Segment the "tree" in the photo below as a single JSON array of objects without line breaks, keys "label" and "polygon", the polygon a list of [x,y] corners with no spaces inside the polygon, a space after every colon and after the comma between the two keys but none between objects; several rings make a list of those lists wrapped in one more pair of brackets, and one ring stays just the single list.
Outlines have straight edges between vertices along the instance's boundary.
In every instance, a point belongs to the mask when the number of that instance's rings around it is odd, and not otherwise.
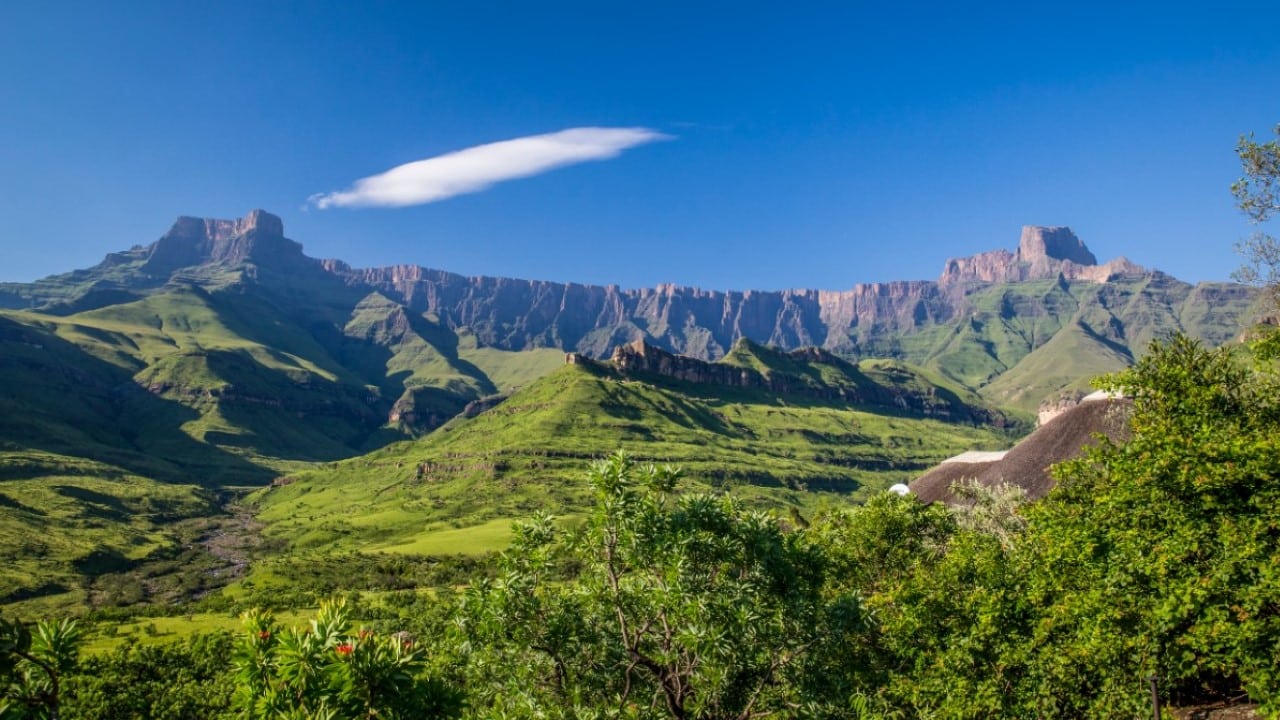
[{"label": "tree", "polygon": [[1132,437],[1122,445],[1104,441],[1077,460],[1057,466],[1058,485],[1046,500],[1027,507],[1028,530],[1022,544],[1020,567],[1027,580],[1026,601],[1037,614],[1028,662],[1034,686],[1046,689],[1037,713],[1045,717],[1105,717],[1142,712],[1147,703],[1146,677],[1157,676],[1165,692],[1190,699],[1246,693],[1272,714],[1280,706],[1280,564],[1280,392],[1274,374],[1241,363],[1232,348],[1209,350],[1183,336],[1174,336],[1107,383],[1133,397]]},{"label": "tree", "polygon": [[1233,184],[1231,188],[1240,208],[1255,222],[1265,222],[1274,214],[1280,211],[1280,124],[1274,129],[1278,139],[1267,143],[1257,143],[1252,136],[1241,137],[1237,145],[1237,153],[1241,160],[1244,176]]},{"label": "tree", "polygon": [[57,720],[60,716],[61,694],[61,680],[75,664],[80,644],[80,631],[75,621],[63,620],[59,622],[43,621],[36,624],[34,633],[22,623],[0,619],[0,717],[5,720],[27,718]]},{"label": "tree", "polygon": [[676,495],[677,470],[637,464],[621,453],[592,466],[588,478],[597,499],[596,510],[578,532],[567,535],[546,518],[520,527],[513,547],[504,554],[504,572],[495,582],[478,585],[468,599],[462,628],[475,647],[468,660],[473,682],[494,715],[719,718],[747,719],[772,714],[797,714],[803,703],[796,674],[819,637],[823,564],[818,552],[767,514],[745,510],[732,498],[700,494]]},{"label": "tree", "polygon": [[234,685],[230,670],[233,639],[229,632],[193,635],[183,641],[157,644],[126,642],[111,651],[86,655],[62,683],[64,715],[82,720],[135,720],[145,718],[164,718],[168,720],[207,720],[230,717]]},{"label": "tree", "polygon": [[[1277,139],[1266,143],[1257,143],[1252,135],[1240,138],[1236,150],[1242,165],[1243,176],[1230,187],[1239,207],[1259,228],[1280,211],[1280,124],[1275,129]],[[1246,261],[1234,276],[1242,282],[1263,285],[1271,295],[1273,306],[1280,310],[1280,241],[1260,229],[1236,247]],[[1272,333],[1272,337],[1264,338],[1260,348],[1268,358],[1280,355],[1280,344]]]}]

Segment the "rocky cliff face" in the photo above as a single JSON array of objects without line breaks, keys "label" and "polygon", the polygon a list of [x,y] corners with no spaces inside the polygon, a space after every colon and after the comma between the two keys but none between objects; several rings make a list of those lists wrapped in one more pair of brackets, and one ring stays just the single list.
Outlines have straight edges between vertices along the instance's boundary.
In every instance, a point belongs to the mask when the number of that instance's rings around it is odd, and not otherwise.
[{"label": "rocky cliff face", "polygon": [[1122,257],[1100,265],[1091,251],[1067,227],[1024,226],[1017,251],[1000,250],[978,254],[967,258],[949,259],[938,282],[944,289],[965,285],[1020,282],[1061,277],[1066,280],[1099,283],[1106,282],[1118,276],[1144,274],[1146,270]]},{"label": "rocky cliff face", "polygon": [[[684,382],[763,391],[773,394],[809,397],[830,402],[877,406],[953,421],[1003,426],[1009,421],[1002,414],[985,406],[967,403],[905,367],[881,368],[874,377],[863,372],[856,366],[821,348],[807,347],[787,352],[759,346],[745,340],[738,342],[735,354],[753,356],[766,370],[721,362],[708,362],[667,352],[640,340],[615,348],[607,364],[612,370],[625,377],[659,376]],[[583,356],[571,353],[566,360],[571,363],[593,362]],[[782,371],[778,366],[791,368]]]},{"label": "rocky cliff face", "polygon": [[815,345],[835,349],[849,348],[858,334],[888,329],[908,329],[950,318],[956,309],[934,283],[921,281],[864,284],[845,291],[806,290],[725,292],[665,284],[652,288],[623,290],[615,286],[593,286],[458,275],[414,266],[400,266],[356,270],[336,261],[326,261],[324,266],[354,284],[369,285],[405,303],[415,311],[434,314],[452,327],[469,327],[484,344],[512,350],[554,346],[600,358],[607,357],[614,346],[641,338],[675,352],[705,359],[720,358],[742,337],[787,348]]},{"label": "rocky cliff face", "polygon": [[251,261],[263,264],[286,264],[307,262],[300,244],[284,237],[283,223],[280,218],[262,210],[252,210],[245,217],[235,220],[205,219],[181,216],[166,234],[144,250],[147,259],[141,269],[150,274],[168,273],[181,268],[210,263],[233,265]]},{"label": "rocky cliff face", "polygon": [[[638,289],[489,277],[470,277],[408,264],[360,270],[336,260],[317,261],[306,257],[297,243],[285,238],[280,218],[255,210],[237,221],[182,218],[155,244],[111,255],[96,267],[27,284],[0,284],[0,307],[29,308],[66,315],[162,292],[171,278],[180,274],[184,285],[227,286],[227,267],[243,271],[229,281],[261,291],[325,345],[362,299],[376,292],[401,311],[398,323],[429,319],[429,335],[467,329],[479,345],[505,350],[556,348],[603,360],[617,347],[640,340],[668,352],[705,360],[721,359],[743,338],[789,350],[813,345],[849,357],[891,357],[927,366],[969,387],[987,387],[1066,328],[1082,328],[1083,339],[1058,344],[1079,357],[1131,357],[1153,338],[1180,329],[1214,344],[1235,337],[1251,303],[1251,289],[1211,283],[1194,287],[1119,258],[1101,265],[1080,239],[1066,227],[1023,227],[1017,247],[948,260],[938,280],[858,284],[846,290],[719,291],[666,284]],[[1054,391],[1098,369],[1039,357],[1033,375]],[[380,346],[395,342],[405,328],[389,326],[364,339]]]},{"label": "rocky cliff face", "polygon": [[665,284],[652,288],[624,290],[614,286],[594,286],[459,275],[410,265],[356,270],[337,260],[324,261],[324,267],[352,284],[372,286],[419,311],[433,314],[452,327],[470,327],[483,344],[511,350],[553,346],[599,358],[607,357],[615,346],[641,339],[675,353],[711,360],[721,357],[742,337],[784,348],[816,346],[839,352],[854,353],[887,337],[950,321],[966,313],[966,296],[976,288],[1001,283],[1054,278],[1101,284],[1119,276],[1143,274],[1146,270],[1122,258],[1101,265],[1068,227],[1024,227],[1017,252],[1001,250],[948,261],[939,280],[858,284],[846,291],[807,290],[724,292]]},{"label": "rocky cliff face", "polygon": [[1082,266],[1097,265],[1097,259],[1068,227],[1024,226],[1020,238],[1018,256],[1020,260],[1033,263],[1041,259],[1069,261]]},{"label": "rocky cliff face", "polygon": [[[948,261],[938,281],[904,281],[860,284],[846,290],[720,291],[666,284],[638,289],[462,275],[407,264],[359,270],[337,260],[316,261],[304,256],[300,244],[285,238],[281,219],[256,209],[237,221],[180,217],[166,234],[149,246],[110,255],[99,267],[26,285],[0,286],[0,306],[33,307],[59,301],[67,312],[129,299],[132,288],[118,279],[121,267],[138,267],[141,284],[161,282],[172,273],[188,267],[255,265],[307,276],[313,284],[340,282],[362,295],[374,289],[416,313],[430,313],[449,329],[469,328],[482,345],[508,350],[554,347],[606,359],[616,346],[641,339],[671,352],[709,360],[720,358],[742,337],[788,349],[813,346],[852,355],[894,354],[897,337],[931,326],[958,321],[967,315],[971,293],[994,284],[1060,277],[1069,282],[1104,283],[1117,278],[1146,272],[1123,258],[1101,265],[1069,228],[1025,226],[1016,251],[1000,250]],[[64,284],[69,278],[100,297],[77,300]]]}]

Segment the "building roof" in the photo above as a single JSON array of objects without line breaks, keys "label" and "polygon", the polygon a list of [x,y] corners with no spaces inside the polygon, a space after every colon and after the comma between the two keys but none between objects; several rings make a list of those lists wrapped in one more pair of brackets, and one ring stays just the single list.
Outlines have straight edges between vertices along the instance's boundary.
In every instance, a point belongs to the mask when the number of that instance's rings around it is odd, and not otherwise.
[{"label": "building roof", "polygon": [[1023,487],[1029,499],[1044,497],[1056,483],[1049,473],[1051,465],[1079,456],[1085,447],[1096,444],[1099,434],[1117,441],[1127,436],[1131,401],[1096,395],[1067,410],[1041,426],[1011,449],[1003,453],[970,452],[961,454],[938,465],[910,483],[910,489],[922,502],[961,503],[951,490],[953,483],[965,479],[976,479],[979,483],[991,487],[1004,483]]}]

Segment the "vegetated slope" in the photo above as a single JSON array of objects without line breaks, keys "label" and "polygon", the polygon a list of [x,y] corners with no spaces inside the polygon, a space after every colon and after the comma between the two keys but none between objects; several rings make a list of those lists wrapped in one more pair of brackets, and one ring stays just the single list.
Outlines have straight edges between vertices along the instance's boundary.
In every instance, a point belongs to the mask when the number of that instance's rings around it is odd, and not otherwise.
[{"label": "vegetated slope", "polygon": [[0,377],[6,378],[0,397],[0,604],[49,595],[70,595],[70,601],[83,601],[91,578],[176,547],[176,538],[167,530],[174,521],[217,513],[214,493],[197,485],[201,476],[213,472],[253,474],[257,469],[239,458],[198,443],[178,430],[181,422],[195,413],[136,388],[126,371],[86,352],[49,331],[0,316]]},{"label": "vegetated slope", "polygon": [[[18,533],[44,533],[62,500],[34,488],[66,485],[66,477],[123,478],[116,500],[185,492],[176,512],[153,512],[157,529],[175,517],[211,511],[213,500],[198,488],[256,486],[314,463],[336,461],[428,432],[460,414],[474,414],[558,367],[568,349],[599,359],[636,340],[753,370],[763,384],[685,398],[665,380],[645,392],[674,393],[660,407],[696,407],[699,414],[650,429],[672,459],[693,458],[693,447],[739,446],[743,459],[727,477],[751,480],[751,448],[771,437],[820,437],[819,447],[862,441],[841,428],[850,402],[881,404],[914,397],[918,405],[896,409],[957,420],[977,406],[974,387],[992,400],[1034,408],[1040,396],[1128,362],[1148,338],[1179,328],[1216,344],[1233,336],[1254,295],[1232,284],[1191,286],[1120,260],[1100,265],[1066,229],[1027,228],[1017,253],[1001,251],[949,262],[939,281],[862,285],[847,291],[713,292],[667,286],[637,290],[463,276],[411,267],[362,270],[306,257],[275,216],[256,210],[238,221],[181,218],[157,242],[110,255],[97,266],[27,284],[0,283],[0,365],[0,440],[4,466],[34,485],[0,512]],[[646,425],[666,416],[641,409],[628,427],[607,421],[611,434],[541,416],[507,435],[475,436],[454,450],[438,437],[426,444],[438,466],[484,467],[503,446],[522,448],[518,456],[594,455],[628,443],[644,454]],[[129,526],[150,512],[138,505],[125,515],[94,515],[87,505],[73,511],[85,522],[58,522],[71,548],[108,542],[88,530],[118,528],[121,555],[138,557]],[[831,479],[785,453],[781,444],[766,475],[780,483],[815,487]],[[875,454],[862,456],[855,481],[894,477],[899,465],[874,462]],[[756,347],[740,358],[735,343],[745,338],[789,349],[823,345],[804,359]],[[522,465],[502,466],[495,459],[491,476],[518,477]],[[918,381],[933,394],[885,391]],[[770,406],[764,392],[788,394],[785,408]],[[50,563],[69,563],[80,557],[69,549]],[[540,422],[580,436],[540,432]],[[852,367],[855,357],[893,358]],[[903,359],[926,369],[928,377],[901,365]],[[16,561],[21,552],[0,551],[0,559]],[[450,451],[464,455],[467,463],[450,462]]]},{"label": "vegetated slope", "polygon": [[[907,367],[868,363],[844,376],[832,367],[791,356],[783,373],[778,352],[741,343],[724,368],[739,375],[743,365],[771,367],[775,381],[813,383],[808,388],[788,393],[689,380],[580,358],[524,388],[499,405],[470,418],[459,418],[417,441],[398,443],[362,457],[291,475],[288,483],[262,492],[256,497],[269,534],[289,542],[295,551],[374,550],[426,553],[500,548],[508,522],[540,512],[576,513],[588,499],[580,477],[587,461],[621,448],[641,461],[679,464],[694,485],[732,491],[777,509],[806,507],[824,497],[843,502],[908,478],[946,456],[973,447],[1005,447],[1019,430],[930,418],[896,404],[855,404],[833,392],[824,399],[818,391],[859,389],[870,396],[878,388],[884,397],[936,396],[941,390]],[[969,418],[995,411],[975,404]],[[445,535],[454,546],[438,542]]]},{"label": "vegetated slope", "polygon": [[[154,245],[110,256],[99,267],[8,289],[10,295],[40,305],[40,310],[2,314],[14,325],[52,335],[96,364],[74,371],[123,392],[141,390],[193,411],[171,425],[200,443],[244,457],[262,469],[256,477],[231,479],[238,483],[260,482],[291,461],[332,460],[429,430],[457,414],[469,402],[528,381],[563,356],[554,350],[525,354],[513,363],[510,352],[477,346],[428,315],[413,313],[369,287],[353,287],[301,254],[300,246],[284,238],[278,218],[256,211],[240,221],[200,221],[184,217]],[[27,392],[42,413],[54,417],[69,407],[43,402],[38,373],[14,392]],[[35,351],[50,368],[61,367],[72,353],[52,354],[40,347]],[[228,482],[226,477],[205,475],[202,482]],[[17,384],[0,378],[0,388]]]},{"label": "vegetated slope", "polygon": [[1251,317],[1258,297],[1250,288],[1225,283],[1189,285],[1157,272],[1114,277],[1105,283],[1069,282],[1061,278],[982,287],[966,297],[966,316],[907,335],[877,349],[884,355],[904,358],[971,388],[996,403],[1030,410],[1059,391],[1086,389],[1093,376],[1126,368],[1153,340],[1180,331],[1217,346],[1240,335],[1243,319]]},{"label": "vegetated slope", "polygon": [[7,539],[0,546],[5,588],[0,603],[31,597],[81,601],[99,576],[172,554],[191,542],[180,522],[218,514],[225,488],[261,486],[280,474],[314,462],[350,457],[390,441],[420,434],[497,389],[481,366],[494,372],[508,391],[564,357],[557,350],[522,354],[529,364],[510,363],[510,352],[459,343],[457,335],[365,288],[353,288],[325,271],[279,234],[270,219],[257,214],[236,223],[204,223],[197,232],[184,220],[152,247],[109,258],[100,268],[23,286],[29,300],[43,299],[42,311],[0,311],[0,523]]},{"label": "vegetated slope", "polygon": [[[358,455],[365,447],[416,434],[425,422],[442,423],[471,400],[494,392],[496,386],[479,366],[489,367],[508,387],[528,380],[510,364],[510,352],[432,344],[429,319],[409,318],[375,298],[357,305],[344,329],[328,347],[287,318],[269,301],[250,292],[175,287],[131,301],[64,316],[19,312],[0,313],[0,507],[2,603],[37,598],[60,607],[85,601],[102,576],[172,556],[191,542],[181,521],[221,514],[221,489],[263,485],[280,474],[317,462]],[[532,372],[564,359],[557,350],[526,354]],[[380,401],[388,393],[396,403]]]}]

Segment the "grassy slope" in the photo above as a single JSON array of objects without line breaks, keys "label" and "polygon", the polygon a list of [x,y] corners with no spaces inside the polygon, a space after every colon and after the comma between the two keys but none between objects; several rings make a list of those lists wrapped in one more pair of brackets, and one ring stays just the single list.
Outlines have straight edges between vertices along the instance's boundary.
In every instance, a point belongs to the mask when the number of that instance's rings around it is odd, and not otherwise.
[{"label": "grassy slope", "polygon": [[[77,458],[33,451],[7,451],[0,454],[0,463],[9,475],[0,484],[0,558],[0,585],[5,591],[0,604],[35,598],[24,603],[28,610],[64,608],[87,601],[87,578],[127,569],[140,561],[174,551],[178,540],[169,529],[175,521],[217,513],[214,494],[192,485],[164,483],[126,472],[117,467]],[[17,467],[29,472],[29,477],[14,477]]]},{"label": "grassy slope", "polygon": [[[257,291],[234,269],[210,267],[139,298],[96,284],[91,301],[67,304],[56,314],[0,312],[0,527],[11,541],[0,544],[8,585],[21,595],[61,585],[57,603],[84,596],[84,579],[101,570],[174,551],[183,541],[171,523],[217,510],[204,487],[258,485],[281,473],[297,473],[305,482],[266,494],[264,512],[296,547],[377,548],[404,553],[483,552],[505,544],[507,521],[545,507],[573,513],[584,497],[577,479],[586,460],[622,446],[640,457],[685,465],[694,484],[735,488],[770,506],[813,502],[796,488],[829,490],[842,499],[884,485],[957,450],[1000,446],[1004,438],[983,430],[808,401],[653,382],[623,382],[579,369],[562,370],[563,352],[551,349],[515,353],[479,347],[467,331],[454,333],[429,317],[414,316],[384,296],[335,285],[318,290],[305,279],[271,278],[271,293]],[[1120,368],[1151,339],[1180,328],[1217,344],[1235,336],[1234,320],[1253,300],[1248,293],[1224,284],[1192,289],[1165,276],[1098,285],[1044,281],[987,288],[971,296],[972,310],[964,319],[897,339],[894,352],[929,369],[927,373],[890,361],[804,364],[760,348],[731,351],[724,362],[802,377],[815,386],[932,386],[956,403],[975,403],[974,386],[990,399],[1028,409],[1056,390],[1083,385],[1092,374]],[[471,399],[529,386],[503,405],[470,421],[457,421],[426,438],[306,473],[316,460],[333,462],[417,430],[379,426],[386,409],[371,410],[370,395],[386,405],[399,398],[418,415],[450,416]],[[65,279],[83,292],[90,280],[73,274]],[[123,278],[133,270],[127,263],[110,271]],[[600,341],[612,345],[618,333],[601,331]],[[41,538],[38,551],[16,539]]]},{"label": "grassy slope", "polygon": [[556,370],[564,364],[565,352],[557,349],[544,348],[515,352],[477,346],[475,336],[465,329],[458,331],[457,351],[460,358],[480,369],[491,382],[498,393],[508,394]]},{"label": "grassy slope", "polygon": [[1079,305],[1053,338],[1018,360],[1012,367],[980,390],[991,401],[1031,410],[1042,400],[1063,390],[1085,390],[1094,376],[1123,369],[1144,352],[1151,342],[1181,331],[1215,346],[1236,339],[1242,330],[1238,318],[1252,316],[1249,310],[1257,298],[1245,288],[1224,284],[1207,284],[1194,288],[1162,274],[1117,281],[1105,285],[1075,284],[1070,288]]},{"label": "grassy slope", "polygon": [[1022,359],[1014,368],[983,388],[983,394],[992,400],[1017,407],[1034,408],[1052,393],[1074,390],[1088,391],[1093,377],[1120,370],[1131,364],[1133,360],[1124,347],[1104,341],[1080,323],[1072,323],[1047,342]]},{"label": "grassy slope", "polygon": [[[564,360],[558,350],[520,355],[464,346],[460,357],[448,331],[423,318],[409,318],[378,295],[353,309],[345,335],[324,345],[265,298],[238,292],[209,293],[196,287],[174,287],[147,297],[65,316],[14,311],[0,313],[0,515],[3,594],[0,603],[26,597],[13,607],[53,611],[84,604],[96,577],[178,552],[185,539],[176,523],[218,513],[218,503],[204,487],[260,485],[276,475],[310,466],[313,461],[351,457],[377,419],[368,417],[365,394],[404,385],[445,388],[462,398],[453,400],[455,413],[467,399],[493,393],[490,371],[508,385],[525,382]],[[405,323],[399,336],[387,337],[399,315]],[[358,354],[373,365],[350,362]],[[384,335],[362,343],[363,334]]]},{"label": "grassy slope", "polygon": [[778,509],[808,505],[822,500],[849,501],[908,476],[962,449],[1005,447],[1010,439],[994,430],[797,398],[664,381],[620,380],[601,368],[571,364],[522,389],[500,406],[471,419],[455,421],[416,442],[400,443],[364,456],[296,475],[292,484],[259,493],[260,519],[268,523],[267,534],[289,541],[294,551],[466,552],[501,547],[505,522],[543,511],[572,514],[582,509],[588,498],[580,479],[586,462],[620,448],[643,460],[682,465],[692,486],[732,489],[758,503]]},{"label": "grassy slope", "polygon": [[967,387],[977,389],[990,401],[1032,411],[1044,399],[1064,389],[1085,388],[1095,374],[1121,369],[1153,341],[1180,330],[1214,345],[1232,340],[1241,331],[1236,318],[1250,316],[1249,308],[1257,299],[1246,287],[1210,283],[1196,288],[1162,274],[1118,279],[1106,284],[1046,280],[986,287],[968,296],[968,312],[952,322],[931,326],[898,338],[889,350],[896,355]]}]

